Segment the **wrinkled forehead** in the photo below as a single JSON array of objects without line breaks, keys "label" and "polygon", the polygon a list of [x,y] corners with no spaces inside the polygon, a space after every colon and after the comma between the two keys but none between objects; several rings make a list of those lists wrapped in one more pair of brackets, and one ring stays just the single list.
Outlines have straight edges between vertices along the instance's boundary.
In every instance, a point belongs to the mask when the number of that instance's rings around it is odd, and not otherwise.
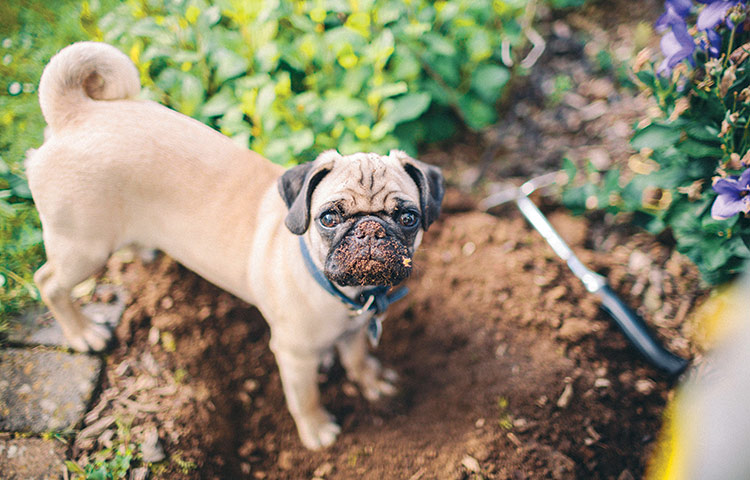
[{"label": "wrinkled forehead", "polygon": [[313,193],[312,207],[316,208],[329,203],[335,203],[346,211],[365,212],[392,211],[405,203],[419,207],[419,191],[414,181],[406,172],[399,160],[389,156],[383,156],[371,153],[359,153],[336,159],[332,171],[324,177]]}]

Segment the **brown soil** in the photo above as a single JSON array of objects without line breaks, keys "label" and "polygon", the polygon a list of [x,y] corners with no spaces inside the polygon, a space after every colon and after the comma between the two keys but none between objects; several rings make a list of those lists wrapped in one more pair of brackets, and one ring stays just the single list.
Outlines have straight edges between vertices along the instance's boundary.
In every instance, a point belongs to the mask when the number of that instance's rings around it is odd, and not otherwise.
[{"label": "brown soil", "polygon": [[[152,478],[362,479],[628,479],[641,477],[653,449],[670,387],[661,374],[645,364],[574,276],[512,206],[501,209],[493,216],[477,211],[472,205],[501,179],[520,179],[557,167],[563,154],[578,162],[591,158],[604,165],[627,161],[629,125],[643,116],[649,104],[642,98],[618,91],[611,79],[593,77],[586,55],[569,36],[569,24],[582,25],[589,43],[614,41],[613,49],[632,40],[625,20],[613,39],[597,27],[597,11],[549,24],[551,54],[528,80],[532,87],[516,96],[504,120],[485,138],[430,151],[421,159],[442,166],[450,183],[441,219],[431,227],[415,257],[409,295],[391,307],[376,355],[400,374],[400,395],[373,405],[365,401],[336,364],[321,377],[324,402],[343,427],[335,445],[321,452],[308,452],[301,445],[286,407],[275,362],[268,346],[269,330],[256,310],[206,282],[164,256],[147,265],[121,254],[112,259],[102,281],[125,285],[133,295],[117,334],[118,345],[108,357],[103,390],[85,421],[86,429],[77,435],[71,454],[83,464],[97,451],[124,442],[140,443],[154,426],[169,459],[152,467]],[[695,354],[688,340],[687,316],[702,294],[696,271],[687,260],[671,249],[669,238],[657,239],[627,225],[627,220],[597,215],[576,219],[557,207],[557,201],[534,197],[585,264],[607,276],[614,290],[643,316],[668,348],[686,357]],[[538,91],[563,71],[577,86],[552,107]],[[622,1],[620,20],[629,14],[654,16],[656,1],[644,2],[648,9],[631,9]],[[478,178],[484,183],[470,195],[459,193],[476,187]]]},{"label": "brown soil", "polygon": [[[117,334],[120,344],[107,360],[107,376],[101,398],[86,422],[90,425],[113,418],[128,424],[137,444],[150,426],[156,426],[167,454],[173,459],[156,469],[156,478],[309,478],[317,476],[333,479],[434,478],[621,478],[640,477],[654,442],[669,389],[661,375],[644,364],[568,269],[513,209],[496,217],[474,211],[462,211],[463,197],[451,190],[446,205],[448,212],[430,229],[415,260],[416,273],[407,283],[412,292],[391,309],[377,356],[400,373],[400,394],[394,399],[372,405],[363,399],[337,366],[321,377],[324,400],[344,429],[335,446],[321,452],[309,452],[300,445],[292,419],[287,412],[276,366],[268,345],[269,330],[256,311],[163,256],[148,265],[119,256],[111,260],[106,280],[127,285],[133,296]],[[634,235],[620,251],[596,252],[584,248],[591,232],[588,221],[552,211],[551,220],[587,264],[605,273],[626,299],[637,285],[639,272],[629,270],[627,257],[644,250],[656,261],[649,271],[662,271],[662,291],[678,291],[695,281],[695,273],[685,260],[644,235]],[[79,455],[106,447],[113,435],[78,435],[76,451]],[[661,310],[678,311],[683,297],[661,293]],[[671,347],[683,354],[689,353],[676,342]],[[663,327],[676,341],[673,325]]]}]

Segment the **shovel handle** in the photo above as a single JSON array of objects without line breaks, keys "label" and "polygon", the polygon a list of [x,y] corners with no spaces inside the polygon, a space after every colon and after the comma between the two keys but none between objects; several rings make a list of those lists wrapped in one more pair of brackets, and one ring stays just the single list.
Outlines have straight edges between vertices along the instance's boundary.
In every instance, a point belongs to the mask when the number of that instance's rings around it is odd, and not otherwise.
[{"label": "shovel handle", "polygon": [[664,371],[671,377],[677,377],[688,365],[688,361],[671,353],[655,341],[643,319],[630,309],[606,283],[596,292],[602,300],[602,307],[614,320],[628,339],[652,365]]}]

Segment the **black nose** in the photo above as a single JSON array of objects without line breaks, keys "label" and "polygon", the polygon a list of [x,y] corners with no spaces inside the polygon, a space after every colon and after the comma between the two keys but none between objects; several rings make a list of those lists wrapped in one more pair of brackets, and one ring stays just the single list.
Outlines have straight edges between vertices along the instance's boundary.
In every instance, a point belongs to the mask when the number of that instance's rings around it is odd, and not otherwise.
[{"label": "black nose", "polygon": [[379,222],[375,220],[362,220],[356,226],[354,232],[355,237],[359,239],[383,239],[386,235],[386,231],[384,226]]}]

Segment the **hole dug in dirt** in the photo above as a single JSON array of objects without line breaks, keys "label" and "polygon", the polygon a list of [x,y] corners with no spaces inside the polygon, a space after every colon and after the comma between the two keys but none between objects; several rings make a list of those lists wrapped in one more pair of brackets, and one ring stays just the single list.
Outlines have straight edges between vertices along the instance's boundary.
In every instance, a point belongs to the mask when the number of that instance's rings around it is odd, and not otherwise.
[{"label": "hole dug in dirt", "polygon": [[[109,416],[126,422],[134,440],[155,425],[168,459],[152,468],[152,478],[326,478],[331,479],[440,478],[628,478],[642,475],[658,429],[669,386],[640,359],[598,307],[598,303],[517,213],[494,217],[468,209],[446,215],[430,229],[415,257],[409,295],[390,308],[377,356],[400,374],[400,395],[373,405],[364,400],[337,365],[321,377],[324,403],[342,425],[342,434],[332,447],[315,453],[302,448],[286,406],[275,362],[268,347],[269,331],[258,312],[163,256],[147,265],[116,257],[110,263],[103,281],[125,284],[133,295],[117,333],[119,345],[107,358],[107,373],[101,394],[85,422],[89,426]],[[610,254],[583,249],[586,235],[570,235],[572,246],[583,261],[598,271],[607,265],[616,290],[629,280]],[[114,424],[95,434],[76,440],[72,455],[79,459],[115,442]],[[561,230],[587,232],[587,221],[553,213],[550,220]],[[694,274],[685,266],[680,278]]]}]

